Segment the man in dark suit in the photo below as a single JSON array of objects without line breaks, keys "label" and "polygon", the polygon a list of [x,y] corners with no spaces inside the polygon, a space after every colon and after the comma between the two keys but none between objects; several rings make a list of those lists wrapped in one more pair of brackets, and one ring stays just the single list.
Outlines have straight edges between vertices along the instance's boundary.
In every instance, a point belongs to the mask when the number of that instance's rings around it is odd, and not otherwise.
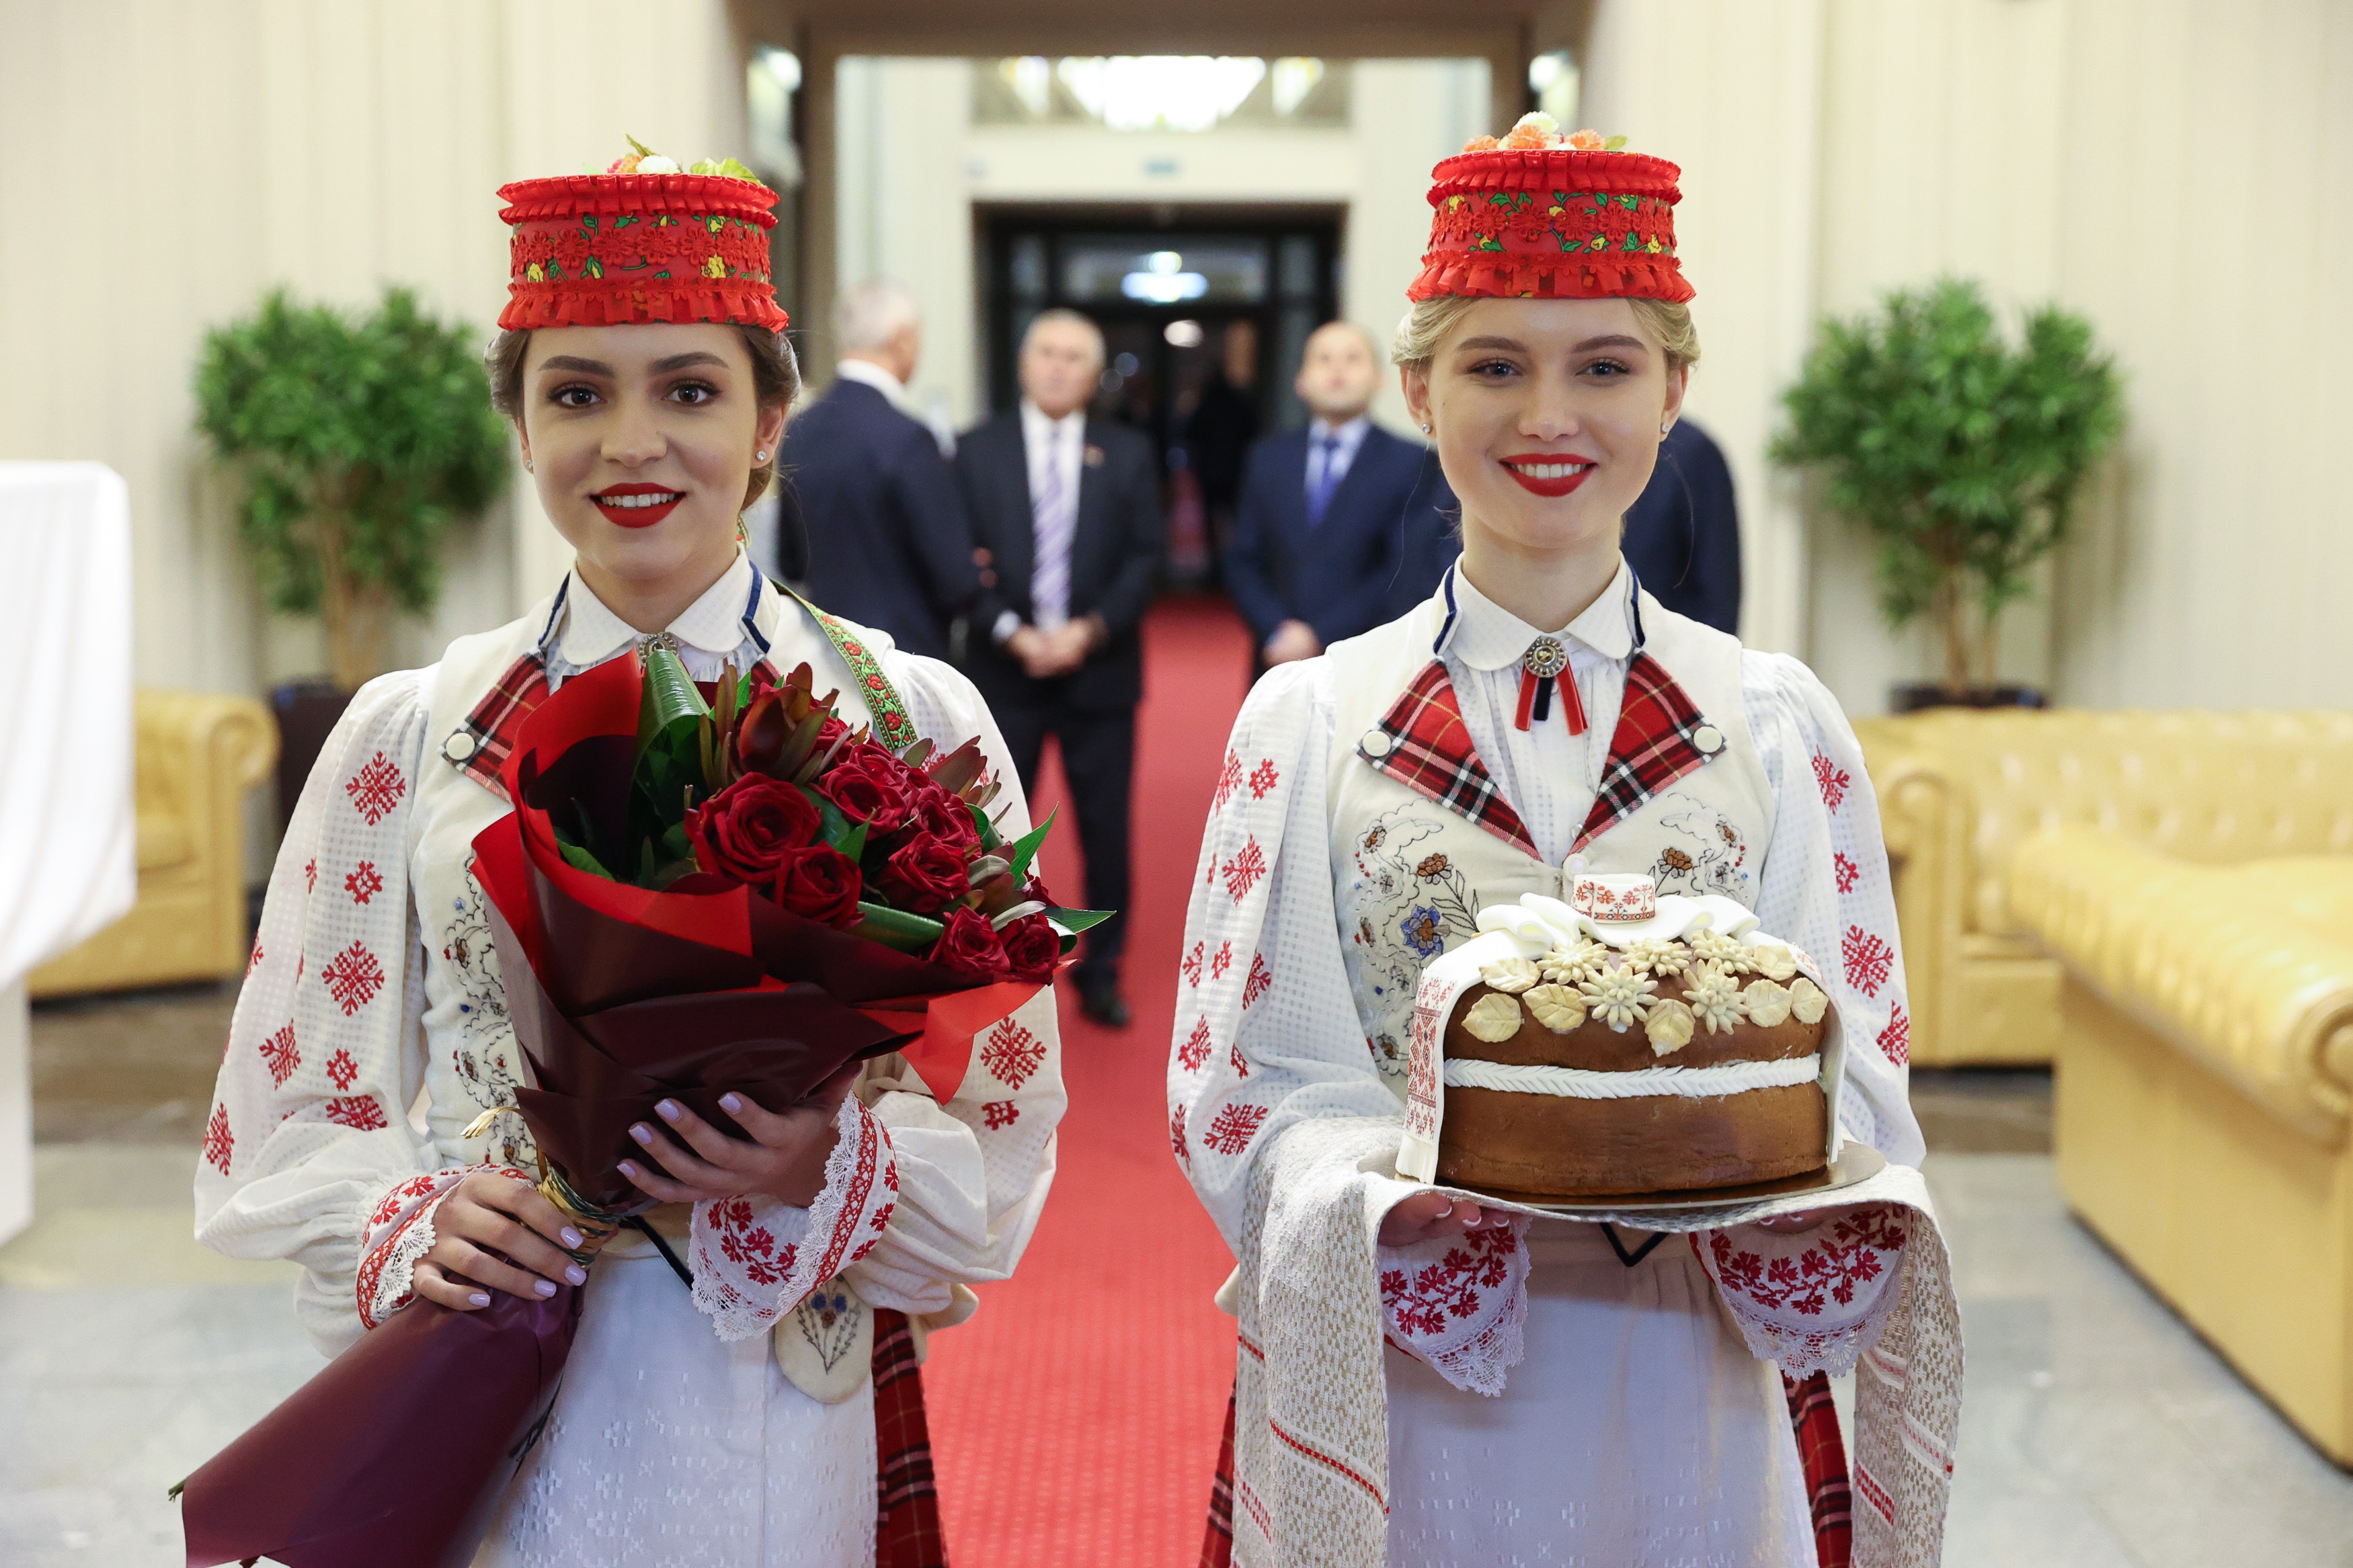
[{"label": "man in dark suit", "polygon": [[1736,635],[1742,583],[1739,528],[1733,480],[1722,451],[1711,437],[1688,417],[1679,418],[1662,443],[1652,479],[1627,515],[1622,551],[1646,589],[1668,608],[1727,633]]},{"label": "man in dark suit", "polygon": [[1252,447],[1245,471],[1226,574],[1232,597],[1254,633],[1258,659],[1263,667],[1317,656],[1334,641],[1362,633],[1391,618],[1393,599],[1424,597],[1436,582],[1409,570],[1409,543],[1446,526],[1440,509],[1452,503],[1435,458],[1420,443],[1404,441],[1374,426],[1366,413],[1382,375],[1378,352],[1370,335],[1350,322],[1334,321],[1318,329],[1306,342],[1294,388],[1314,416],[1307,429],[1269,437]]},{"label": "man in dark suit", "polygon": [[[951,624],[967,612],[979,589],[961,493],[931,431],[900,406],[920,353],[920,318],[913,294],[896,283],[874,279],[846,292],[837,306],[835,325],[842,354],[832,387],[789,420],[780,456],[779,574],[803,579],[811,600],[849,620],[887,632],[908,651],[944,658],[950,651]],[[805,573],[790,573],[789,542],[805,549]]]},{"label": "man in dark suit", "polygon": [[[1135,708],[1142,691],[1139,624],[1151,603],[1164,543],[1157,457],[1145,437],[1085,413],[1105,363],[1103,335],[1091,321],[1074,311],[1054,310],[1037,316],[1024,336],[1019,356],[1020,407],[979,426],[961,438],[955,466],[976,538],[981,589],[972,619],[967,668],[1000,726],[1025,787],[1034,789],[1039,755],[1049,731],[1059,737],[1085,862],[1088,906],[1124,910],[1129,903],[1129,847]],[[1101,1023],[1123,1027],[1129,1017],[1117,979],[1124,915],[1088,932],[1076,975],[1085,1013]]]}]

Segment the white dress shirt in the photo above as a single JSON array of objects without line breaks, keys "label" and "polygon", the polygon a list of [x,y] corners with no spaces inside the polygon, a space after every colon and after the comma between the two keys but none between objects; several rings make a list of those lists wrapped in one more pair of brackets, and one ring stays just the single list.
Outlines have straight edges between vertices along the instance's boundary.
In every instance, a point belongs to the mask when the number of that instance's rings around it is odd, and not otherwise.
[{"label": "white dress shirt", "polygon": [[[1048,416],[1030,399],[1022,399],[1020,412],[1031,501],[1052,489],[1059,489],[1063,524],[1057,540],[1050,539],[1041,521],[1032,516],[1038,551],[1033,556],[1031,573],[1033,588],[1032,620],[1044,630],[1060,626],[1068,618],[1069,555],[1073,542],[1083,455],[1085,411],[1082,406],[1059,418]],[[1041,576],[1057,576],[1062,585],[1061,595],[1051,602],[1035,591]],[[1060,574],[1044,572],[1049,550],[1059,554]],[[1000,641],[1015,627],[1006,626],[997,639]],[[1060,483],[1050,487],[1050,479]]]},{"label": "white dress shirt", "polygon": [[[1328,479],[1334,489],[1344,479],[1370,430],[1369,416],[1360,415],[1336,426],[1319,417],[1310,424],[1308,457],[1305,479],[1307,493],[1312,497],[1326,477],[1325,467],[1328,460]],[[1325,444],[1328,438],[1333,443],[1327,450]]]}]

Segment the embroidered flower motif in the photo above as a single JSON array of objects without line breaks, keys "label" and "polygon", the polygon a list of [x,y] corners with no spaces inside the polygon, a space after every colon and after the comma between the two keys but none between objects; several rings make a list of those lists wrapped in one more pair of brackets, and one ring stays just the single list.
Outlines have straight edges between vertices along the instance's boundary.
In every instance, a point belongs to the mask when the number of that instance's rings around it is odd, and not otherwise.
[{"label": "embroidered flower motif", "polygon": [[1852,893],[1859,880],[1860,875],[1859,865],[1841,852],[1834,852],[1833,857],[1835,886],[1841,894]]},{"label": "embroidered flower motif", "polygon": [[1256,1105],[1228,1103],[1220,1108],[1210,1127],[1203,1135],[1201,1142],[1212,1151],[1229,1155],[1240,1153],[1246,1148],[1267,1116],[1267,1108]]},{"label": "embroidered flower motif", "polygon": [[1362,842],[1364,848],[1368,851],[1377,849],[1387,837],[1387,827],[1377,826],[1366,834]]},{"label": "embroidered flower motif", "polygon": [[1812,757],[1811,765],[1821,795],[1829,809],[1834,813],[1838,811],[1852,784],[1851,775],[1844,770],[1839,768],[1824,754],[1818,752]]},{"label": "embroidered flower motif", "polygon": [[356,1079],[358,1070],[355,1062],[347,1050],[339,1047],[329,1059],[326,1071],[338,1089],[348,1089]]},{"label": "embroidered flower motif", "polygon": [[1559,984],[1548,984],[1532,988],[1522,996],[1523,1005],[1540,1025],[1556,1034],[1567,1034],[1583,1026],[1588,1017],[1585,997],[1578,992]]},{"label": "embroidered flower motif", "polygon": [[406,779],[383,752],[379,752],[344,784],[346,792],[356,810],[371,826],[376,826],[396,808],[406,791]]},{"label": "embroidered flower motif", "polygon": [[1434,853],[1423,858],[1414,868],[1416,877],[1427,880],[1443,875],[1451,864],[1449,857],[1442,853]]},{"label": "embroidered flower motif", "polygon": [[1541,971],[1535,962],[1525,958],[1510,957],[1490,963],[1482,966],[1480,979],[1493,990],[1515,995],[1528,991],[1541,980]]},{"label": "embroidered flower motif", "polygon": [[1717,963],[1704,963],[1695,965],[1686,978],[1685,1000],[1698,1022],[1704,1025],[1711,1034],[1732,1031],[1746,1016],[1746,1000],[1734,975]]},{"label": "embroidered flower motif", "polygon": [[1241,784],[1243,776],[1239,757],[1229,750],[1222,764],[1213,796],[1213,808],[1223,808]]},{"label": "embroidered flower motif", "polygon": [[1254,953],[1250,970],[1246,977],[1241,1004],[1246,1011],[1250,1007],[1271,988],[1273,983],[1273,974],[1261,953]]},{"label": "embroidered flower motif", "polygon": [[1209,971],[1212,979],[1221,979],[1230,967],[1233,962],[1232,945],[1229,939],[1222,943],[1219,949],[1210,961]]},{"label": "embroidered flower motif", "polygon": [[1904,1006],[1899,1004],[1894,1009],[1890,1022],[1876,1037],[1876,1042],[1889,1060],[1897,1066],[1908,1065],[1909,1018]]},{"label": "embroidered flower motif", "polygon": [[202,1153],[204,1160],[216,1168],[225,1175],[229,1173],[234,1143],[225,1103],[216,1103],[206,1124]]},{"label": "embroidered flower motif", "polygon": [[1008,1016],[996,1025],[980,1054],[981,1062],[1000,1080],[1017,1090],[1042,1065],[1047,1050],[1035,1034]]},{"label": "embroidered flower motif", "polygon": [[1180,1063],[1187,1072],[1198,1070],[1208,1058],[1212,1044],[1210,1030],[1205,1016],[1197,1020],[1197,1025],[1185,1042],[1177,1047],[1177,1056]]},{"label": "embroidered flower motif", "polygon": [[1200,982],[1204,961],[1205,942],[1198,941],[1180,963],[1180,969],[1188,985],[1198,987]]},{"label": "embroidered flower motif", "polygon": [[1518,1237],[1506,1226],[1467,1234],[1437,1262],[1414,1269],[1383,1270],[1378,1282],[1388,1315],[1398,1329],[1408,1335],[1434,1336],[1444,1333],[1451,1320],[1465,1320],[1478,1315],[1482,1290],[1497,1289],[1506,1281],[1509,1258],[1518,1245]]},{"label": "embroidered flower motif", "polygon": [[1424,958],[1435,956],[1442,945],[1441,925],[1438,911],[1430,905],[1416,906],[1401,921],[1401,930],[1406,942],[1412,950]]},{"label": "embroidered flower motif", "polygon": [[1865,995],[1873,997],[1890,977],[1894,956],[1894,949],[1875,933],[1865,932],[1858,926],[1850,925],[1842,939],[1842,957],[1848,982]]},{"label": "embroidered flower motif", "polygon": [[1695,1034],[1696,1023],[1693,1009],[1683,1002],[1673,998],[1662,998],[1654,1005],[1645,1024],[1646,1035],[1656,1057],[1666,1057],[1686,1046]]},{"label": "embroidered flower motif", "polygon": [[386,976],[377,958],[356,940],[322,968],[321,979],[345,1016],[350,1016],[371,1001],[385,983]]},{"label": "embroidered flower motif", "polygon": [[292,1022],[289,1022],[261,1042],[259,1049],[272,1077],[273,1086],[281,1088],[301,1062]]},{"label": "embroidered flower motif", "polygon": [[1603,943],[1590,940],[1580,940],[1569,947],[1550,952],[1541,960],[1544,977],[1548,981],[1575,986],[1599,975],[1607,966],[1610,950]]},{"label": "embroidered flower motif", "polygon": [[1224,866],[1222,874],[1231,899],[1238,905],[1267,873],[1268,868],[1263,851],[1253,837],[1247,839],[1243,847]]},{"label": "embroidered flower motif", "polygon": [[1665,978],[1680,974],[1689,966],[1692,957],[1690,950],[1678,941],[1645,937],[1629,945],[1624,953],[1628,966],[1637,971]]},{"label": "embroidered flower motif", "polygon": [[1014,1125],[1019,1119],[1019,1107],[1010,1100],[983,1103],[984,1125],[991,1131]]},{"label": "embroidered flower motif", "polygon": [[1270,759],[1262,759],[1247,781],[1253,799],[1261,799],[1274,789],[1280,779],[1280,773]]},{"label": "embroidered flower motif", "polygon": [[383,890],[384,879],[372,862],[362,860],[345,879],[344,887],[356,904],[366,905],[375,894]]},{"label": "embroidered flower motif", "polygon": [[1586,998],[1590,1016],[1609,1026],[1615,1032],[1623,1033],[1634,1023],[1644,1018],[1652,1004],[1656,983],[1627,967],[1607,969],[1594,978],[1580,983],[1579,988]]}]

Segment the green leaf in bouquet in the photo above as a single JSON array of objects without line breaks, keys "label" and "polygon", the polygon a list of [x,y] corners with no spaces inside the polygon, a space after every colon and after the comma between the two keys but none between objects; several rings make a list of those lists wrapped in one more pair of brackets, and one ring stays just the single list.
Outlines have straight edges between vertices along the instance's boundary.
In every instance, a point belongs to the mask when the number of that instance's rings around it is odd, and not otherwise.
[{"label": "green leaf in bouquet", "polygon": [[996,824],[987,815],[982,805],[967,802],[966,806],[978,831],[982,847],[985,852],[994,854],[1004,848],[1006,841],[997,830]]},{"label": "green leaf in bouquet", "polygon": [[557,837],[558,847],[565,861],[576,868],[607,880],[620,881],[586,848],[570,841],[559,833]]},{"label": "green leaf in bouquet", "polygon": [[1058,807],[1045,822],[1015,842],[1010,858],[1009,873],[1017,882],[1025,881],[1036,855],[1047,837],[1059,813]]},{"label": "green leaf in bouquet", "polygon": [[862,917],[853,934],[909,953],[921,953],[936,942],[944,929],[942,921],[863,900],[858,905]]},{"label": "green leaf in bouquet", "polygon": [[657,643],[647,647],[643,660],[644,675],[636,756],[642,761],[657,744],[668,743],[673,751],[675,739],[683,733],[692,742],[702,719],[711,711],[676,652]]},{"label": "green leaf in bouquet", "polygon": [[1049,921],[1061,935],[1060,950],[1066,955],[1076,948],[1078,935],[1111,918],[1117,911],[1050,908],[1044,911]]},{"label": "green leaf in bouquet", "polygon": [[849,819],[836,804],[803,784],[799,791],[818,812],[820,819],[819,841],[854,862],[862,859],[868,838],[868,825]]}]

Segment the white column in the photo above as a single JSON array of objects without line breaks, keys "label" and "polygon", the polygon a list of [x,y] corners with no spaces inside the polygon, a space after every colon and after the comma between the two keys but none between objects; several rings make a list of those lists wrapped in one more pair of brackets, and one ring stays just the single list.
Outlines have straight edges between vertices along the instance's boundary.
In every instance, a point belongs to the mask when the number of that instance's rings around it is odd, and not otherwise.
[{"label": "white column", "polygon": [[0,989],[0,1245],[27,1228],[32,1216],[32,1133],[27,993],[22,980]]}]

